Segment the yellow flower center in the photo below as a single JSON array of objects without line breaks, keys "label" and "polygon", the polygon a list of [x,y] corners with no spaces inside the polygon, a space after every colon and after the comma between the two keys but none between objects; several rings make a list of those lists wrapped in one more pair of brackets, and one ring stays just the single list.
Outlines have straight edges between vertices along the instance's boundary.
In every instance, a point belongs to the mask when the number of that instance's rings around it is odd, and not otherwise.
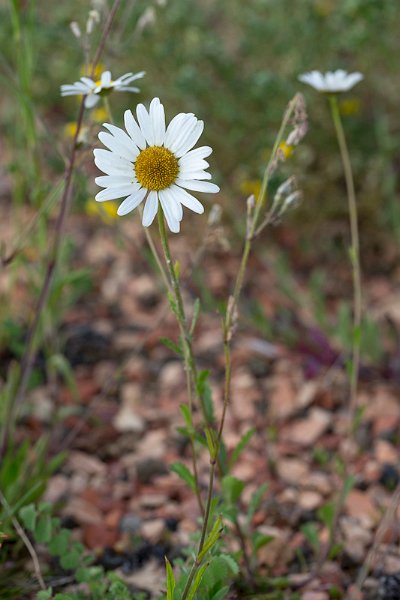
[{"label": "yellow flower center", "polygon": [[138,182],[145,188],[150,190],[159,191],[168,188],[177,178],[179,171],[179,166],[178,161],[174,154],[166,148],[158,146],[151,146],[141,151],[136,160],[135,165],[135,171]]}]

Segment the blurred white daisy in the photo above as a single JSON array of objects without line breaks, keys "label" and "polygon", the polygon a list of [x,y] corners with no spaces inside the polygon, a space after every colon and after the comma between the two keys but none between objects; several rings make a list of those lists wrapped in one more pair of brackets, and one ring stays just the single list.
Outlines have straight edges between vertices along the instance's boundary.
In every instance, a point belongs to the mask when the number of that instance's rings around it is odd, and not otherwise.
[{"label": "blurred white daisy", "polygon": [[101,75],[100,79],[96,81],[88,77],[81,77],[79,81],[72,84],[66,84],[61,86],[61,96],[78,95],[82,95],[86,96],[85,101],[85,108],[91,108],[97,104],[101,96],[110,93],[112,90],[132,92],[140,92],[139,88],[129,86],[132,82],[143,77],[146,72],[132,73],[127,73],[113,81],[111,71],[104,71]]},{"label": "blurred white daisy", "polygon": [[151,101],[149,113],[142,103],[136,108],[137,122],[130,110],[124,111],[125,130],[105,122],[104,126],[110,133],[100,132],[98,138],[110,150],[94,149],[95,165],[107,175],[95,178],[97,185],[105,188],[96,195],[96,201],[107,201],[126,197],[117,210],[119,216],[132,212],[146,197],[142,220],[143,225],[147,227],[154,221],[160,203],[169,228],[174,233],[179,232],[184,206],[200,214],[204,212],[203,205],[185,189],[198,192],[215,193],[219,191],[218,186],[208,181],[212,176],[205,170],[210,166],[204,159],[211,154],[212,149],[206,145],[192,150],[203,132],[204,123],[196,118],[193,113],[181,113],[175,116],[166,128],[164,108],[159,99],[155,98]]},{"label": "blurred white daisy", "polygon": [[302,74],[297,78],[302,82],[308,84],[318,91],[326,93],[336,93],[348,91],[364,78],[360,72],[348,73],[344,70],[340,69],[333,72],[327,72],[324,74],[315,70]]}]

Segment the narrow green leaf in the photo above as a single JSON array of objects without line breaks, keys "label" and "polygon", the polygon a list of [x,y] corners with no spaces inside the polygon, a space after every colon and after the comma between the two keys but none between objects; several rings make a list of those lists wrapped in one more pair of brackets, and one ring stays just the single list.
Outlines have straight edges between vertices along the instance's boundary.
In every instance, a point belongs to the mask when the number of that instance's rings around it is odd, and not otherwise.
[{"label": "narrow green leaf", "polygon": [[189,407],[185,404],[181,404],[180,406],[180,410],[187,427],[188,430],[192,429],[193,427],[192,415],[191,415]]},{"label": "narrow green leaf", "polygon": [[255,552],[256,552],[261,548],[265,546],[271,542],[275,539],[274,536],[263,534],[259,532],[255,532],[252,539],[252,544]]},{"label": "narrow green leaf", "polygon": [[190,328],[190,335],[192,335],[194,331],[199,317],[201,305],[200,300],[198,297],[195,301],[194,305],[193,314],[192,320]]},{"label": "narrow green leaf", "polygon": [[252,428],[246,432],[242,437],[237,445],[233,451],[231,457],[229,461],[229,465],[230,469],[235,465],[240,455],[251,439],[257,429]]},{"label": "narrow green leaf", "polygon": [[167,297],[172,311],[177,318],[179,318],[179,314],[175,300],[173,296],[170,292],[168,292]]},{"label": "narrow green leaf", "polygon": [[176,473],[194,492],[196,488],[196,483],[194,477],[186,465],[181,463],[177,462],[170,465],[170,470]]},{"label": "narrow green leaf", "polygon": [[210,458],[215,461],[217,450],[215,436],[215,435],[214,431],[207,427],[205,430],[205,433],[207,442],[208,450],[209,448]]},{"label": "narrow green leaf", "polygon": [[166,566],[167,586],[167,600],[173,600],[173,596],[176,583],[172,567],[166,556],[165,559]]},{"label": "narrow green leaf", "polygon": [[182,355],[182,351],[179,345],[168,338],[166,337],[160,337],[160,342],[169,349],[178,354],[178,355]]},{"label": "narrow green leaf", "polygon": [[75,401],[79,401],[80,397],[76,381],[74,372],[68,360],[61,354],[53,354],[49,359],[49,365],[57,374],[61,375],[65,382],[72,396]]},{"label": "narrow green leaf", "polygon": [[210,423],[214,422],[214,412],[212,398],[211,389],[208,382],[209,372],[208,370],[203,370],[198,373],[196,383],[196,387],[197,395],[201,398],[206,414],[207,418]]},{"label": "narrow green leaf", "polygon": [[318,509],[317,514],[318,517],[330,531],[333,525],[336,511],[334,502],[330,502],[325,504]]},{"label": "narrow green leaf", "polygon": [[222,480],[222,489],[223,495],[226,500],[229,504],[236,504],[239,499],[242,492],[245,486],[245,483],[231,475],[226,475]]},{"label": "narrow green leaf", "polygon": [[248,509],[247,514],[247,518],[248,522],[250,522],[261,503],[263,497],[268,487],[268,483],[263,483],[252,495],[250,500]]},{"label": "narrow green leaf", "polygon": [[189,600],[193,600],[199,586],[206,570],[208,569],[209,563],[206,563],[200,567],[194,579],[187,597],[188,599]]},{"label": "narrow green leaf", "polygon": [[174,265],[173,267],[176,279],[179,280],[181,271],[181,266],[180,261],[176,260]]},{"label": "narrow green leaf", "polygon": [[220,535],[223,529],[221,517],[218,517],[204,544],[202,551],[198,554],[198,559],[200,563],[209,551],[215,544],[217,542]]},{"label": "narrow green leaf", "polygon": [[300,528],[306,539],[314,550],[315,552],[319,551],[320,544],[317,527],[314,523],[308,522],[301,526]]}]

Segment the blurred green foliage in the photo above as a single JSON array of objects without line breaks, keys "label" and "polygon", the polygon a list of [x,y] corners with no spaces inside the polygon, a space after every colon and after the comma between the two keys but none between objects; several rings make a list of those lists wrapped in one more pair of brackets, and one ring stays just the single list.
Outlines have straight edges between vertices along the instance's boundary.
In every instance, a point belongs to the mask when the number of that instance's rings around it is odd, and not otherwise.
[{"label": "blurred green foliage", "polygon": [[[398,67],[393,57],[399,55],[400,4],[389,0],[272,0],[172,0],[150,3],[146,0],[122,2],[103,62],[118,75],[130,70],[147,70],[140,95],[115,94],[112,99],[116,120],[121,121],[122,109],[157,95],[165,102],[169,118],[177,111],[193,111],[206,122],[205,141],[214,147],[212,164],[227,199],[227,211],[237,215],[238,203],[244,209],[244,194],[239,191],[243,180],[259,177],[286,103],[297,90],[303,90],[307,100],[310,122],[309,135],[290,160],[287,170],[299,173],[306,200],[295,218],[322,233],[331,233],[333,219],[346,219],[346,205],[341,165],[325,99],[297,81],[298,73],[315,68],[322,70],[342,68],[364,72],[365,80],[343,98],[342,106],[356,178],[362,228],[388,228],[400,237],[399,167],[400,141],[398,134]],[[83,59],[81,51],[69,28],[69,22],[76,19],[84,30],[90,4],[76,1],[49,5],[42,0],[25,4],[12,0],[21,7],[18,27],[6,6],[0,8],[0,49],[6,93],[1,102],[5,109],[2,127],[10,146],[14,145],[15,92],[35,107],[36,129],[47,144],[39,157],[43,164],[46,154],[53,155],[52,167],[59,170],[62,163],[54,160],[54,142],[61,139],[59,124],[77,115],[76,99],[60,99],[59,84],[78,80]],[[24,48],[29,43],[30,68],[21,74],[15,49],[19,30],[27,32]],[[8,163],[15,171],[19,164],[11,151]],[[96,31],[92,37],[93,46],[98,36]],[[144,27],[143,13],[149,17]]]}]

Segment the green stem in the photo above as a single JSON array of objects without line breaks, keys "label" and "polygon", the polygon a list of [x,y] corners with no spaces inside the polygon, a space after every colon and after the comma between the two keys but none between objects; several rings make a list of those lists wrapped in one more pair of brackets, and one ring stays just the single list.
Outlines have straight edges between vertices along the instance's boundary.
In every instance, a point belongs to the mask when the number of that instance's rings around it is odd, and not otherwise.
[{"label": "green stem", "polygon": [[350,412],[351,422],[353,422],[357,406],[357,393],[359,373],[361,336],[362,295],[359,238],[358,219],[356,198],[350,157],[342,124],[337,97],[331,94],[329,98],[333,122],[335,127],[339,147],[343,166],[347,190],[351,237],[351,246],[350,251],[353,279],[353,337],[352,360],[350,388]]},{"label": "green stem", "polygon": [[[191,416],[193,416],[193,397],[192,392],[196,378],[196,370],[190,335],[187,325],[185,312],[179,283],[172,260],[162,209],[158,209],[158,220],[160,236],[166,264],[170,279],[170,284],[169,289],[172,289],[175,300],[176,311],[174,313],[177,319],[180,330],[183,349],[188,399],[188,404]],[[197,464],[197,459],[194,435],[190,433],[190,437],[195,485],[197,501],[202,515],[204,514],[204,508],[200,492]]]}]

